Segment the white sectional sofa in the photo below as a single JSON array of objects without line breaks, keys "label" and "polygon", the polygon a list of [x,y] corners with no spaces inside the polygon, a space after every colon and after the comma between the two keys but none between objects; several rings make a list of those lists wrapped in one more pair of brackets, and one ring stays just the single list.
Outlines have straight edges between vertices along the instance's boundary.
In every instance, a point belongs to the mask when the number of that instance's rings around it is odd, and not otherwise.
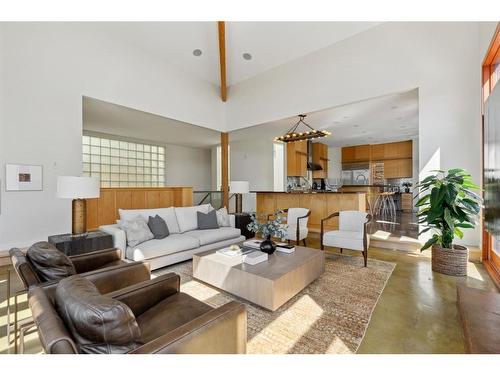
[{"label": "white sectional sofa", "polygon": [[127,246],[127,240],[125,231],[119,228],[119,224],[100,226],[99,229],[112,235],[115,247],[120,248],[126,259],[137,261],[143,260],[149,262],[151,269],[156,269],[186,260],[191,259],[193,254],[226,246],[242,241],[246,238],[241,235],[240,229],[235,228],[234,215],[229,215],[229,226],[222,226],[217,229],[198,230],[197,225],[197,210],[206,213],[212,208],[209,204],[191,207],[174,207],[153,209],[119,210],[120,220],[130,220],[140,216],[147,220],[149,216],[160,215],[165,221],[170,233],[166,238],[149,240],[134,247]]}]

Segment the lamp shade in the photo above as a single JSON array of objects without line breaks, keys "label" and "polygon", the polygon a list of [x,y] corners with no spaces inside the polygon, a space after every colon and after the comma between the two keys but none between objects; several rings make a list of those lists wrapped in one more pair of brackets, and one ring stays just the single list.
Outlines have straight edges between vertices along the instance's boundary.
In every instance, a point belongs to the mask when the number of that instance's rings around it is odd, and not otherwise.
[{"label": "lamp shade", "polygon": [[57,182],[57,195],[59,198],[78,199],[98,198],[100,195],[100,182],[98,177],[86,177],[64,176],[59,176]]},{"label": "lamp shade", "polygon": [[230,192],[233,193],[237,194],[238,193],[240,194],[249,193],[249,182],[247,181],[231,181],[230,184]]}]

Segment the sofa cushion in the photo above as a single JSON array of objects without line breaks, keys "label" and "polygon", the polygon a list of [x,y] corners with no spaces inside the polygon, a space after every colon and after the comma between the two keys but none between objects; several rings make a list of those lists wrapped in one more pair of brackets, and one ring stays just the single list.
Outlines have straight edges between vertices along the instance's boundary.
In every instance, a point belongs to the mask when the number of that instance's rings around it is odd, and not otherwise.
[{"label": "sofa cushion", "polygon": [[142,217],[138,216],[137,218],[130,220],[122,220],[120,224],[120,228],[126,232],[127,242],[128,246],[134,247],[139,244],[154,238],[153,234],[149,228],[147,222]]},{"label": "sofa cushion", "polygon": [[168,226],[166,224],[165,220],[158,215],[157,215],[153,217],[149,216],[148,222],[148,226],[153,234],[155,239],[162,239],[168,236],[169,234]]},{"label": "sofa cushion", "polygon": [[184,293],[177,293],[160,302],[136,318],[142,333],[141,341],[145,342],[149,342],[191,321],[199,316],[212,310],[210,306]]},{"label": "sofa cushion", "polygon": [[211,211],[205,214],[205,213],[198,211],[197,213],[197,217],[198,229],[201,230],[214,229],[218,229],[219,227],[217,220],[217,216],[215,211]]},{"label": "sofa cushion", "polygon": [[26,257],[35,270],[39,278],[43,281],[59,280],[75,274],[77,273],[75,268],[70,258],[56,248],[52,245],[45,241],[41,241],[34,244],[27,250]]},{"label": "sofa cushion", "polygon": [[366,220],[367,215],[365,212],[357,211],[341,211],[339,215],[339,230],[344,231],[363,232],[364,228],[364,224]]},{"label": "sofa cushion", "polygon": [[103,353],[107,354],[120,353],[125,353],[139,346],[141,333],[134,315],[130,308],[120,301],[101,295],[93,283],[79,275],[74,275],[59,282],[55,295],[56,308],[75,339],[80,352],[95,354]]},{"label": "sofa cushion", "polygon": [[188,231],[194,230],[198,228],[197,216],[197,212],[199,211],[204,213],[208,213],[210,205],[206,204],[204,205],[195,206],[187,207],[176,207],[174,208],[179,228],[180,234]]},{"label": "sofa cushion", "polygon": [[221,227],[217,229],[197,230],[186,232],[185,235],[196,238],[199,240],[201,246],[227,240],[234,238],[238,238],[241,234],[241,230],[237,228],[229,227]]},{"label": "sofa cushion", "polygon": [[146,220],[148,220],[149,216],[153,216],[158,215],[164,219],[168,228],[170,233],[179,233],[179,228],[175,212],[174,207],[167,207],[169,208],[146,209],[137,209],[129,210],[119,209],[120,220],[128,220],[136,218],[137,216],[141,216]]},{"label": "sofa cushion", "polygon": [[162,239],[153,239],[143,243],[135,247],[128,247],[126,253],[126,258],[136,261],[145,260],[178,252],[196,248],[200,246],[200,242],[197,238],[183,234],[172,234]]}]

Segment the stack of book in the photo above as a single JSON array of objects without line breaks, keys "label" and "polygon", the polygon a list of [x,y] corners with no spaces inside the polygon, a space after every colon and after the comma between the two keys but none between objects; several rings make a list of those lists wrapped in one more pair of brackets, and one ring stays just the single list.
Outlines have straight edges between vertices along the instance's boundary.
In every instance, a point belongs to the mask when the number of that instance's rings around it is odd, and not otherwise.
[{"label": "stack of book", "polygon": [[268,254],[260,251],[256,251],[254,250],[243,256],[243,262],[250,265],[255,265],[264,262],[268,260]]}]

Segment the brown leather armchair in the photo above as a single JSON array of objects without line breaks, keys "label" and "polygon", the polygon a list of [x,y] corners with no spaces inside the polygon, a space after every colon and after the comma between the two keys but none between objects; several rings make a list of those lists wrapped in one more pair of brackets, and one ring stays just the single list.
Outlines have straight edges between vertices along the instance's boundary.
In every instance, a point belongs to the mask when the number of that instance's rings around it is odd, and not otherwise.
[{"label": "brown leather armchair", "polygon": [[[89,280],[93,282],[101,293],[108,293],[150,279],[150,268],[148,263],[138,262],[128,262],[121,260],[121,250],[112,248],[69,257],[72,264],[77,273]],[[18,341],[20,341],[22,354],[23,350],[24,334],[33,327],[33,322],[29,319],[18,321],[18,296],[27,292],[30,287],[40,285],[47,289],[56,289],[59,280],[46,281],[21,250],[17,248],[12,248],[9,252],[12,263],[17,274],[23,283],[24,289],[15,293],[14,314],[14,333],[15,353],[18,353]]]},{"label": "brown leather armchair", "polygon": [[[137,345],[125,353],[132,354],[193,353],[246,353],[247,329],[246,311],[243,304],[233,301],[218,308],[214,308],[186,294],[180,292],[180,279],[178,275],[171,273],[103,295],[126,304],[133,314],[140,330],[140,335]],[[73,335],[71,329],[76,329],[74,324],[70,326],[58,312],[56,306],[56,289],[36,286],[29,289],[28,300],[38,331],[39,336],[46,353],[55,354],[71,354],[80,353],[77,337],[88,336],[79,323],[80,330]],[[107,341],[95,343],[106,348]],[[95,332],[96,327],[88,327],[88,331]]]}]

